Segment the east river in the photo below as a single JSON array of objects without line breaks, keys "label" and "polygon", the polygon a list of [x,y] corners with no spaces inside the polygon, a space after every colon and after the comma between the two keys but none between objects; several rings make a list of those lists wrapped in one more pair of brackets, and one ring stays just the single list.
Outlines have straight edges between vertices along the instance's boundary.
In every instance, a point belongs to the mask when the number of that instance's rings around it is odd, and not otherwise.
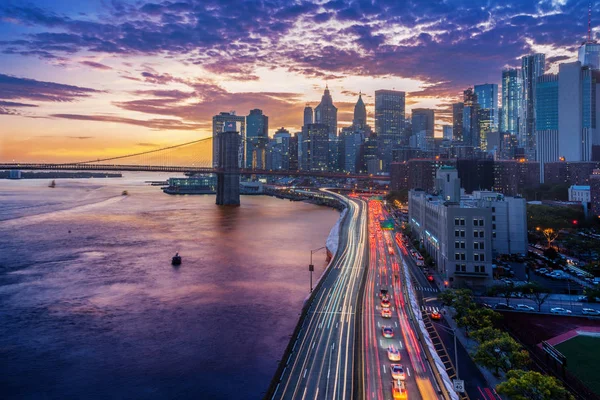
[{"label": "east river", "polygon": [[[214,196],[171,196],[143,183],[147,180],[164,180],[164,175],[131,173],[120,179],[56,179],[56,188],[48,188],[49,180],[0,181],[0,399],[261,399],[292,332],[309,289],[308,263],[311,249],[321,247],[340,213],[324,207],[261,196],[244,196],[240,208],[217,208]],[[324,251],[315,254],[316,276],[326,267]],[[184,257],[181,267],[171,267],[171,258],[177,251]]]}]

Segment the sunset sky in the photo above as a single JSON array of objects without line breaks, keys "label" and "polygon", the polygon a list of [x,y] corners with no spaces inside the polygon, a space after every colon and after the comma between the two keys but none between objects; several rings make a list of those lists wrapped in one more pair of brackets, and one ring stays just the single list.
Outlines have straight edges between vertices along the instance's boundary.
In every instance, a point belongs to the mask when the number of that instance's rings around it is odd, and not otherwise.
[{"label": "sunset sky", "polygon": [[[293,132],[299,129],[305,104],[317,105],[327,82],[338,110],[338,127],[348,126],[359,90],[363,92],[369,115],[373,115],[373,94],[376,89],[394,89],[407,91],[407,116],[413,107],[437,108],[438,132],[442,123],[451,123],[448,106],[459,99],[466,87],[484,83],[500,83],[502,68],[519,66],[520,56],[534,52],[544,52],[551,66],[576,58],[576,49],[587,34],[587,1],[472,0],[388,1],[297,1],[183,0],[179,1],[117,0],[0,0],[0,161],[75,161],[110,155],[121,154],[199,139],[210,134],[212,115],[234,109],[238,115],[247,115],[251,108],[261,108],[269,117],[270,133],[283,126]],[[592,23],[600,19],[600,6],[595,6]]]}]

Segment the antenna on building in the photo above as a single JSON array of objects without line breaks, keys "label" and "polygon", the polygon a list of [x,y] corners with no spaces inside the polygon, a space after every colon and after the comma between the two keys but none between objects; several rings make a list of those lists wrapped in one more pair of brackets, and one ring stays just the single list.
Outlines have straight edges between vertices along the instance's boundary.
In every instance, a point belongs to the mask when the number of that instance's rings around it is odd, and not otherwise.
[{"label": "antenna on building", "polygon": [[592,7],[592,3],[590,0],[589,4],[588,13],[588,42],[591,42],[591,19]]}]

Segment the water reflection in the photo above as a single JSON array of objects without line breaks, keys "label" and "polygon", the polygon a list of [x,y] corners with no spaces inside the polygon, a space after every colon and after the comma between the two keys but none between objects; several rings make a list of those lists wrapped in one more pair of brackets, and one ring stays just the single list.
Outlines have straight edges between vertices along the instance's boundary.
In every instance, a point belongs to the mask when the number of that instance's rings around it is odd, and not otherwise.
[{"label": "water reflection", "polygon": [[[50,193],[29,180],[0,187],[0,201],[11,206],[0,212],[0,271],[0,383],[3,398],[163,398],[256,399],[264,392],[288,339],[308,289],[307,261],[309,249],[322,246],[339,213],[326,208],[262,197],[244,197],[240,208],[216,208],[213,196],[170,196],[159,194],[158,189],[123,181],[95,181],[92,188],[87,181],[58,184]],[[171,256],[178,250],[184,259],[180,268],[171,266]],[[323,270],[325,257],[318,255],[318,274]],[[125,187],[130,196],[120,196]]]}]

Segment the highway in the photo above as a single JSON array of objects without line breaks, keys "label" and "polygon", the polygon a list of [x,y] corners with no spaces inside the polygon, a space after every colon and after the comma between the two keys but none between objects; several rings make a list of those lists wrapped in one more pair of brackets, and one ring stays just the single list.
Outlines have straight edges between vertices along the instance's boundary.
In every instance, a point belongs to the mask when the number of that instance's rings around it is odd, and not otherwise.
[{"label": "highway", "polygon": [[340,229],[340,239],[338,251],[327,274],[312,301],[297,337],[292,339],[295,343],[274,393],[272,399],[350,399],[357,398],[354,394],[355,342],[355,332],[357,320],[356,310],[361,283],[367,260],[366,244],[368,239],[367,234],[367,207],[365,201],[355,198],[348,198],[348,211]]},{"label": "highway", "polygon": [[[387,214],[382,208],[381,201],[370,200],[369,205],[369,265],[363,300],[363,321],[362,319],[364,368],[361,372],[363,383],[363,393],[356,398],[381,400],[394,399],[441,399],[434,378],[423,348],[418,340],[414,318],[407,299],[402,260],[391,231],[381,230],[379,220],[387,218]],[[405,373],[404,386],[406,393],[392,396],[392,387],[391,364],[402,364]],[[382,317],[381,289],[388,289],[390,302],[391,318]],[[399,350],[401,361],[390,361],[387,356],[390,345]],[[381,331],[384,325],[393,328],[394,338],[384,338]]]}]

